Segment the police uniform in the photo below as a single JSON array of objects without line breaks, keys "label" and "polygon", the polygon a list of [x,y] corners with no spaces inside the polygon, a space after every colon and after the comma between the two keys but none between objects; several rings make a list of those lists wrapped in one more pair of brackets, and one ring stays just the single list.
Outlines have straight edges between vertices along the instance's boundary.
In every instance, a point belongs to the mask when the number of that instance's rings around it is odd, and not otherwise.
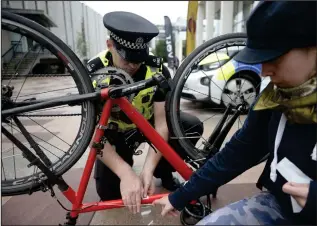
[{"label": "police uniform", "polygon": [[[142,63],[139,69],[132,77],[135,82],[151,78],[154,74],[160,73],[170,80],[170,75],[168,69],[163,64],[161,58],[149,55],[148,43],[153,37],[157,36],[159,32],[156,26],[147,20],[135,14],[126,12],[112,12],[105,15],[103,19],[104,25],[110,32],[110,39],[114,40],[115,49],[122,58],[129,62],[138,63]],[[120,112],[112,112],[110,117],[109,122],[116,126],[116,132],[105,129],[105,135],[108,141],[115,149],[122,159],[132,166],[133,164],[133,155],[136,149],[145,139],[138,131],[136,127],[124,113]],[[103,163],[100,160],[96,160],[95,167],[96,190],[102,200],[109,200],[121,198],[120,189],[120,179]],[[137,110],[154,126],[154,102],[160,102],[165,101],[166,91],[152,87],[138,92],[133,99],[132,103]],[[90,73],[96,72],[100,69],[109,66],[113,66],[112,53],[106,50],[101,52],[87,63],[87,68]],[[191,129],[187,132],[197,132],[202,134],[203,130],[203,125],[198,118],[181,112],[181,119],[184,129]],[[176,170],[162,157],[154,173],[154,176],[162,179],[163,187],[165,178],[173,181],[172,172]],[[111,80],[108,78],[98,82],[112,84]],[[97,85],[97,81],[93,80],[93,86]],[[195,144],[199,139],[191,141]],[[184,152],[179,154],[184,157]]]}]

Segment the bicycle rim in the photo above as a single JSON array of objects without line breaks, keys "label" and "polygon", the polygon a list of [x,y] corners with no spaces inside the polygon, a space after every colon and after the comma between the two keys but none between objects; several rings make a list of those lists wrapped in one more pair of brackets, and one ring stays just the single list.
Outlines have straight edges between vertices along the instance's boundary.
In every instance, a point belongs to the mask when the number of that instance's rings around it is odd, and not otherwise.
[{"label": "bicycle rim", "polygon": [[[60,78],[56,73],[53,78],[43,75],[33,75],[31,77],[28,72],[22,80],[22,86],[16,92],[16,96],[15,100],[19,99],[23,99],[21,93],[23,85],[32,84],[31,80],[36,82],[53,82],[54,85],[64,84],[70,81],[75,86],[70,89],[71,91],[75,90],[80,94],[90,93],[94,91],[88,74],[85,68],[75,54],[70,50],[68,46],[48,30],[36,23],[23,17],[10,13],[2,11],[2,27],[5,31],[18,33],[30,39],[44,47],[65,67],[69,76]],[[73,134],[74,139],[68,142],[63,153],[57,156],[57,160],[53,162],[49,167],[56,175],[62,175],[75,164],[86,150],[88,146],[94,131],[96,116],[94,103],[91,101],[86,101],[77,107],[81,117],[78,121],[78,131]],[[2,157],[2,195],[16,195],[38,190],[40,186],[39,178],[45,181],[46,177],[34,166],[29,172],[33,170],[33,174],[21,176],[19,179],[16,175],[11,179],[4,178],[5,171],[3,164],[4,159]],[[54,117],[59,114],[52,116],[52,112],[56,113],[56,108],[50,108],[45,111],[40,110],[27,113],[23,117],[28,117],[33,124],[39,126],[52,135],[67,129],[67,123],[68,119],[64,120],[65,124],[60,124],[55,127],[54,133],[48,129],[43,127],[35,118],[42,117]],[[53,94],[48,92],[38,92],[33,96],[29,94],[23,96],[27,99],[37,96],[37,98]],[[49,143],[39,135],[34,135],[31,130],[30,134],[36,141]],[[39,145],[44,153],[52,152],[54,145],[44,148],[43,144]],[[12,77],[7,78],[6,82],[13,84],[21,78],[12,78],[16,75],[12,75]],[[63,137],[57,135],[50,140],[61,140],[65,141]],[[53,91],[59,94],[66,90],[57,88]],[[33,152],[28,143],[20,141]],[[18,148],[13,146],[13,151],[15,148],[15,153],[19,152]],[[46,87],[40,83],[39,90]],[[13,133],[12,124],[9,132]],[[12,160],[15,159],[15,155],[12,155]],[[28,163],[26,159],[22,163]],[[62,114],[68,116],[73,114]],[[61,94],[56,97],[66,95]],[[54,124],[54,120],[49,123]],[[20,140],[22,137],[16,137]],[[2,121],[2,125],[6,124]],[[28,131],[27,124],[25,126]],[[2,143],[4,137],[2,135]],[[22,118],[22,115],[17,118]],[[2,80],[6,79],[2,77]]]},{"label": "bicycle rim", "polygon": [[[186,101],[191,100],[193,104],[197,99],[189,99],[190,95],[183,91],[185,83],[191,85],[196,84],[199,82],[194,80],[189,80],[189,76],[193,76],[193,72],[192,68],[199,68],[199,63],[212,54],[216,54],[220,67],[211,71],[215,72],[216,71],[221,72],[218,74],[224,74],[223,70],[230,69],[228,62],[224,60],[222,66],[219,53],[222,50],[234,49],[238,48],[239,52],[246,43],[246,35],[243,33],[236,33],[234,34],[228,34],[217,37],[206,42],[194,50],[184,61],[176,73],[173,79],[173,89],[170,93],[167,100],[167,119],[168,125],[173,137],[174,142],[186,152],[189,162],[195,167],[200,167],[208,153],[202,152],[202,151],[207,143],[212,131],[205,135],[200,134],[200,139],[196,146],[191,143],[189,137],[195,135],[187,135],[180,122],[179,112],[184,108],[184,96]],[[208,106],[216,106],[209,109],[219,109],[213,113],[205,110],[203,111],[211,115],[205,116],[205,118],[209,120],[211,118],[216,116],[220,118],[227,107],[224,103],[225,98],[232,100],[231,94],[227,94],[225,91],[221,91],[223,95],[219,95],[218,103],[216,104],[211,101],[209,99],[214,100],[212,95],[209,93],[221,88],[221,86],[230,88],[234,80],[244,81],[243,84],[251,86],[256,94],[252,96],[253,100],[258,95],[261,79],[258,75],[250,80],[248,75],[242,75],[245,71],[241,70],[227,79],[223,76],[223,85],[215,84],[214,79],[215,75],[209,76],[210,80],[210,84],[214,83],[213,86],[217,88],[209,89],[206,95],[209,98]],[[205,124],[205,119],[200,117],[200,121],[204,122],[204,130],[206,131],[210,129],[210,127],[215,127],[216,123],[211,126],[209,124]],[[189,110],[193,112],[194,115],[198,115],[201,113],[195,109],[198,105],[187,105],[192,107]],[[242,127],[243,121],[239,118],[237,121],[238,129]],[[203,90],[197,90],[195,91],[201,94]],[[228,139],[232,134],[232,133],[227,136]],[[205,77],[209,77],[205,72]],[[237,105],[238,102],[233,102]],[[188,81],[191,81],[191,84]]]}]

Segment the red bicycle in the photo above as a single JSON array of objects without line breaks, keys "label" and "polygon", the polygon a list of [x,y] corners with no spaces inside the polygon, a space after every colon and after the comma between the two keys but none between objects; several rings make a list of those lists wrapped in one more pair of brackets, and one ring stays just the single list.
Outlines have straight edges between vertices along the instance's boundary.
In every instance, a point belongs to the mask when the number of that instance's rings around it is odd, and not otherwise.
[{"label": "red bicycle", "polygon": [[[186,134],[179,122],[179,111],[181,95],[185,82],[193,68],[197,68],[200,61],[210,54],[224,48],[244,46],[246,37],[244,34],[232,34],[219,37],[205,43],[194,51],[182,64],[171,83],[165,80],[163,76],[159,74],[150,79],[134,83],[126,81],[124,72],[114,68],[107,68],[100,74],[110,76],[116,76],[122,79],[123,85],[93,90],[91,79],[82,63],[71,49],[51,32],[37,23],[20,16],[2,10],[2,31],[3,37],[7,35],[19,39],[20,43],[9,46],[2,56],[3,68],[8,71],[2,74],[2,114],[2,148],[2,195],[16,195],[50,190],[54,196],[53,187],[56,185],[73,206],[68,214],[66,225],[75,225],[78,215],[82,213],[123,207],[123,200],[116,200],[88,203],[82,203],[97,154],[98,150],[102,147],[102,139],[109,117],[114,105],[120,108],[154,147],[158,150],[185,180],[189,179],[194,170],[202,166],[206,160],[218,152],[226,137],[236,121],[248,107],[247,100],[237,104],[232,103],[220,106],[226,110],[217,114],[222,117],[212,132],[208,133],[206,139],[198,134],[201,138],[200,146],[195,146],[189,141],[193,134]],[[185,151],[186,156],[180,157],[139,112],[130,103],[134,93],[152,86],[171,87],[166,105],[168,125],[176,145]],[[77,192],[65,182],[62,175],[76,163],[87,149],[92,138],[93,140],[80,182]],[[198,217],[202,218],[207,212],[205,205],[200,205],[201,209],[187,207],[182,215]],[[149,204],[167,194],[157,194],[142,200],[142,204]],[[96,128],[97,106],[102,100],[106,100]],[[40,62],[44,59],[49,59],[54,63],[46,67]],[[44,138],[35,126],[43,129],[48,137]],[[31,41],[27,41],[26,51],[22,51],[24,38]],[[31,62],[31,67],[23,68],[19,67]],[[231,112],[233,114],[229,121],[225,124]],[[254,95],[258,95],[258,83]],[[209,199],[207,208],[211,208]],[[76,120],[68,119],[75,116]],[[46,88],[50,89],[39,93]],[[9,163],[10,158],[14,164]],[[26,91],[21,91],[24,86]]]}]

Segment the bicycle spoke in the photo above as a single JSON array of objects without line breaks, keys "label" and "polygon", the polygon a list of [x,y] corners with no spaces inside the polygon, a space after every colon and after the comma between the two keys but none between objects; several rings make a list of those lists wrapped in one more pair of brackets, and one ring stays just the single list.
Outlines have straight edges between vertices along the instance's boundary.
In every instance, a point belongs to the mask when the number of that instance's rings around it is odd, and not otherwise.
[{"label": "bicycle spoke", "polygon": [[[204,140],[205,144],[207,143],[210,144],[203,136],[199,137]],[[196,148],[198,149],[203,145],[204,145],[203,141],[199,146],[199,147]]]},{"label": "bicycle spoke", "polygon": [[6,181],[6,177],[4,168],[3,159],[1,157],[1,164],[4,178]]},{"label": "bicycle spoke", "polygon": [[[225,120],[223,125],[226,125],[231,118],[231,117],[228,116]],[[209,148],[212,144],[208,141],[209,139],[208,137],[208,140],[206,140],[206,143],[208,143]],[[209,135],[210,138],[211,135]],[[218,123],[219,123],[219,122],[218,121]],[[222,128],[223,128],[223,127],[222,126]],[[220,133],[221,133],[221,132],[220,131]],[[219,135],[219,134],[218,133],[218,135]]]},{"label": "bicycle spoke", "polygon": [[54,107],[43,109],[35,110],[27,112],[30,113],[34,113],[41,112],[45,111],[58,109],[62,108],[69,107],[68,105],[62,105],[60,106]]},{"label": "bicycle spoke", "polygon": [[[241,84],[241,90],[243,86],[246,81],[246,79],[244,79],[242,86]],[[240,80],[241,78],[241,71],[239,71],[239,74],[238,72],[239,75]],[[239,67],[240,62],[238,61],[237,60],[238,66]],[[238,47],[238,52],[240,52],[239,45]]]},{"label": "bicycle spoke", "polygon": [[[28,77],[29,76],[26,76],[22,85],[14,101],[15,102],[19,96],[20,93]],[[32,66],[33,68],[35,61],[36,63],[36,60],[38,57],[41,50],[41,49],[40,47],[36,57],[35,56],[35,60],[33,62]],[[25,56],[29,53],[28,51]],[[29,52],[31,49],[30,47]],[[16,73],[18,70],[17,68]]]},{"label": "bicycle spoke", "polygon": [[[213,85],[214,84],[222,91],[224,90],[220,88],[214,81],[210,80],[212,83],[213,81]],[[230,96],[229,96],[226,94],[229,98],[232,102],[233,101]],[[221,100],[220,101],[222,100],[215,98],[213,98],[213,99]],[[206,75],[207,76],[205,72],[201,71]],[[223,102],[228,104],[230,103],[224,102],[222,99]],[[207,94],[207,96],[208,96],[208,95]]]},{"label": "bicycle spoke", "polygon": [[[225,84],[227,82],[224,75],[222,67],[220,67],[223,78],[225,80]],[[217,53],[216,51],[216,56],[218,60],[219,64],[220,62],[220,61]]]},{"label": "bicycle spoke", "polygon": [[[7,85],[9,86],[15,74],[16,73],[12,74],[12,75]],[[23,37],[20,33],[20,40],[17,42],[20,44]],[[12,57],[9,62],[8,65],[12,62],[13,58],[14,57]],[[13,51],[15,54],[15,48],[14,46]],[[18,44],[15,45],[18,46]]]},{"label": "bicycle spoke", "polygon": [[[195,90],[190,88],[185,88],[191,90],[206,96],[209,97],[208,95]],[[221,99],[216,98],[212,97],[212,99],[219,100],[221,101]],[[228,104],[230,103],[224,102]],[[204,72],[203,71],[203,73],[204,73]],[[219,88],[219,87],[218,86],[218,88]]]},{"label": "bicycle spoke", "polygon": [[[225,78],[222,66],[220,67],[223,78],[225,81],[226,84],[227,82],[227,80]],[[218,60],[219,64],[220,62],[220,61],[217,53],[216,51],[216,56]],[[227,95],[232,102],[234,102],[231,98],[231,97]],[[218,86],[217,87],[221,89],[219,90],[223,90]],[[213,83],[215,84],[214,81]]]},{"label": "bicycle spoke", "polygon": [[[242,88],[246,81],[246,80],[245,78],[241,87],[241,90]],[[241,79],[241,70],[239,73]],[[240,63],[238,60],[238,68]],[[238,47],[238,51],[241,51],[239,49],[239,45]]]},{"label": "bicycle spoke", "polygon": [[15,70],[15,71],[11,77],[9,83],[10,85],[12,78],[13,80],[13,76],[16,75],[19,69],[19,67],[23,60],[28,54],[31,50],[29,47],[28,52],[24,53],[24,54],[22,58],[22,59],[19,60],[18,65]]},{"label": "bicycle spoke", "polygon": [[[264,79],[264,77],[258,85],[257,85],[256,89],[260,86]],[[247,100],[251,98],[256,97],[256,95],[252,96],[251,96],[246,99]]]},{"label": "bicycle spoke", "polygon": [[[20,96],[19,95],[20,98],[23,97],[34,95],[42,94],[52,92],[64,90],[76,88],[77,87],[71,87],[67,88],[64,88],[53,90],[43,92],[39,93],[28,94]],[[13,98],[16,96],[12,97]]]},{"label": "bicycle spoke", "polygon": [[[15,168],[16,169],[15,164],[15,156],[14,143],[12,142],[13,157],[13,164],[14,170]],[[11,133],[13,134],[12,119],[10,120],[11,122]],[[14,173],[15,176],[15,180],[16,178],[16,170],[15,169],[15,174]]]},{"label": "bicycle spoke", "polygon": [[[222,110],[226,108],[224,108],[201,108],[204,110]],[[191,108],[182,108],[182,111],[191,110],[193,109]]]},{"label": "bicycle spoke", "polygon": [[[42,166],[43,159],[54,164],[54,174],[62,175],[76,163],[89,144],[89,137],[93,135],[94,129],[93,122],[96,116],[94,103],[88,100],[84,100],[75,104],[61,103],[61,105],[19,113],[17,118],[21,120],[16,122],[9,117],[3,124],[3,133],[9,136],[2,140],[2,183],[2,194],[9,195],[17,193],[26,194],[30,188],[31,193],[42,181],[31,179],[40,177],[41,172],[48,174]],[[56,98],[62,98],[71,94],[87,94],[93,92],[90,78],[85,68],[69,47],[57,37],[50,33],[41,26],[13,13],[4,11],[2,17],[2,30],[11,37],[18,41],[20,37],[23,44],[23,48],[19,45],[9,66],[4,65],[1,81],[3,85],[7,84],[10,86],[5,98],[1,98],[5,101],[4,109],[9,110],[38,103]],[[8,63],[12,55],[10,48],[14,43],[9,41],[7,48],[10,52],[2,58],[3,62]],[[34,160],[34,156],[40,159],[41,164],[28,166]],[[64,116],[80,116],[75,118],[69,118]],[[25,157],[25,153],[30,154]]]},{"label": "bicycle spoke", "polygon": [[64,140],[58,136],[54,134],[54,133],[42,126],[37,122],[29,117],[28,116],[29,119],[41,127],[48,132],[56,137],[60,140],[69,145],[70,146],[72,145],[68,143]]},{"label": "bicycle spoke", "polygon": [[[240,95],[244,94],[246,92],[242,92],[244,85],[245,84],[247,80],[245,79],[243,79],[243,83],[238,85],[240,86],[238,87],[237,85],[237,89]],[[239,71],[238,74],[239,80],[240,78],[240,84],[241,82],[241,71]],[[239,67],[240,62],[238,61],[237,60],[238,66]],[[240,48],[238,45],[238,53],[240,50],[239,48]],[[257,88],[258,87],[255,87],[255,93]],[[246,101],[245,99],[244,101]],[[237,80],[236,81],[237,83]]]},{"label": "bicycle spoke", "polygon": [[[210,117],[200,122],[202,123],[208,120],[218,114],[215,114]],[[201,123],[197,124],[196,124],[188,129],[184,131],[185,133],[189,130],[195,127]]]},{"label": "bicycle spoke", "polygon": [[31,183],[29,191],[31,191],[31,189],[33,186],[35,182],[36,177],[35,176],[38,170],[38,167],[37,166],[33,166],[34,168],[33,172],[32,185]]},{"label": "bicycle spoke", "polygon": [[[59,150],[64,153],[66,154],[67,153],[54,145],[51,144],[35,135],[30,133],[30,135],[31,135],[44,142],[45,143],[46,143],[55,148],[58,150]],[[14,123],[13,125],[14,127],[13,128],[17,131],[22,134],[23,133],[16,128],[18,128]]]},{"label": "bicycle spoke", "polygon": [[24,156],[21,154],[17,154],[13,155],[15,156],[11,155],[4,157],[1,158],[3,159],[7,159],[11,157]]}]

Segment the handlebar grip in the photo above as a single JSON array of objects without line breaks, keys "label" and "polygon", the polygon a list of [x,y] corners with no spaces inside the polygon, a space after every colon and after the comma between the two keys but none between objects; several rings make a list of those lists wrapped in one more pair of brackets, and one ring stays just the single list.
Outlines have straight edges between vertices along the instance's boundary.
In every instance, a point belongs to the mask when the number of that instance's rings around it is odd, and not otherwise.
[{"label": "handlebar grip", "polygon": [[155,74],[152,78],[144,80],[131,84],[123,86],[115,87],[109,89],[109,96],[112,98],[119,98],[125,96],[127,96],[131,94],[136,93],[147,88],[157,85],[164,89],[171,89],[171,86],[164,76],[159,74]]},{"label": "handlebar grip", "polygon": [[124,86],[114,87],[109,89],[109,96],[112,98],[118,98],[130,95],[131,94],[136,93],[139,91],[150,87],[156,85],[156,81],[152,78],[149,79],[145,80],[144,80],[131,84]]},{"label": "handlebar grip", "polygon": [[157,85],[161,88],[163,89],[167,89],[165,90],[170,91],[172,86],[171,85],[170,80],[167,80],[163,75],[159,74],[156,75],[152,77],[154,78],[152,79],[156,80]]}]

